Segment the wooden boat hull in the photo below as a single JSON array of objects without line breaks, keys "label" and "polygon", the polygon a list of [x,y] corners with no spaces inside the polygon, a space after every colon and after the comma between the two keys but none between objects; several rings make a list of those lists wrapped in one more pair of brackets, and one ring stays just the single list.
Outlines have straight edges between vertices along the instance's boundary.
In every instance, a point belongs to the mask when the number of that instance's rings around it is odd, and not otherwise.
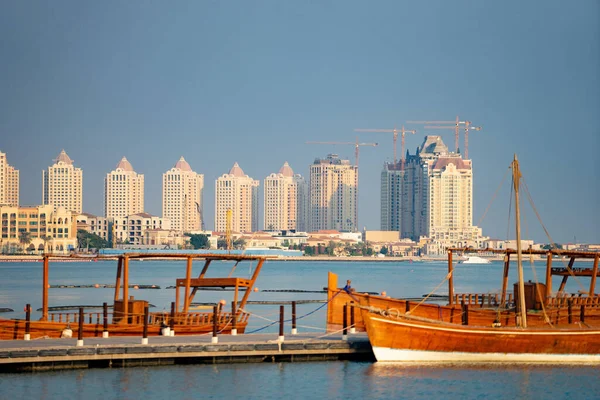
[{"label": "wooden boat hull", "polygon": [[[31,340],[43,338],[60,338],[63,331],[68,325],[64,322],[36,321],[30,321],[30,336]],[[26,322],[22,320],[0,319],[0,340],[18,340],[23,339],[26,329]],[[143,324],[108,324],[108,331],[110,336],[137,336],[141,337],[143,334]],[[211,333],[213,329],[212,323],[201,323],[192,325],[176,324],[174,328],[176,335],[198,335]],[[83,337],[102,337],[103,331],[103,324],[89,323],[83,323]],[[221,334],[230,334],[232,327],[230,323],[219,323],[216,330]],[[157,336],[161,334],[161,325],[148,325],[148,336]],[[247,321],[237,323],[236,327],[239,334],[243,334],[247,325]],[[70,327],[73,337],[78,337],[78,323],[71,323]]]},{"label": "wooden boat hull", "polygon": [[426,320],[422,318],[390,317],[362,310],[368,336],[377,361],[408,362],[579,362],[600,363],[600,329],[578,328],[562,329],[533,328],[523,329],[508,327],[496,328],[458,325]]}]

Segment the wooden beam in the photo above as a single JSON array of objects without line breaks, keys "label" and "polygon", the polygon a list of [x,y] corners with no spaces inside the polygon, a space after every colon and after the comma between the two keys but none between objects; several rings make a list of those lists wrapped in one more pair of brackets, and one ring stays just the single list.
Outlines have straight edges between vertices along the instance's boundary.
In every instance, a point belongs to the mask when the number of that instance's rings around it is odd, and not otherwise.
[{"label": "wooden beam", "polygon": [[117,301],[119,298],[120,285],[121,281],[122,271],[122,264],[123,258],[121,255],[118,259],[117,273],[116,276],[115,286],[114,301]]},{"label": "wooden beam", "polygon": [[128,295],[129,279],[129,259],[127,255],[125,255],[123,261],[123,309],[123,317],[126,325],[128,322],[128,307],[129,299]]},{"label": "wooden beam", "polygon": [[[187,261],[186,271],[185,286],[184,302],[183,311],[184,313],[188,313],[189,309],[190,300],[189,296],[190,292],[190,285],[192,269],[192,258],[188,256]],[[207,263],[208,265],[208,260]]]},{"label": "wooden beam", "polygon": [[41,321],[47,321],[48,317],[48,300],[49,278],[49,257],[46,255],[44,255],[43,262],[43,279],[42,302],[42,316]]},{"label": "wooden beam", "polygon": [[[568,275],[563,276],[558,292],[558,294],[562,293],[563,292],[567,282],[569,275],[570,274],[566,274]],[[572,272],[572,268],[575,261],[575,257],[571,257],[567,267],[567,269],[569,272],[569,273]]]},{"label": "wooden beam", "polygon": [[592,297],[594,296],[596,281],[598,270],[598,266],[600,258],[600,254],[595,257],[593,267],[591,281],[590,283],[589,296]]},{"label": "wooden beam", "polygon": [[453,283],[453,268],[452,251],[448,251],[448,277],[449,275],[448,283],[448,287],[449,305],[453,305],[454,292]]},{"label": "wooden beam", "polygon": [[[546,275],[546,299],[551,296],[552,290],[552,260],[553,256],[551,252],[547,253]],[[544,300],[544,304],[546,304],[545,302]]]},{"label": "wooden beam", "polygon": [[[204,278],[205,275],[207,271],[212,260],[213,259],[207,259],[203,268],[198,278],[199,279]],[[197,287],[194,287],[191,293],[192,294],[186,294],[186,298],[190,297],[188,303],[191,303],[197,291]]]},{"label": "wooden beam", "polygon": [[258,262],[254,272],[251,279],[251,283],[248,287],[243,297],[239,308],[245,308],[246,303],[250,293],[260,272],[260,271],[265,260],[261,258]]},{"label": "wooden beam", "polygon": [[508,283],[508,278],[510,259],[510,255],[508,252],[505,256],[504,262],[503,281],[502,286],[501,301],[501,305],[505,305],[506,303],[506,298]]}]

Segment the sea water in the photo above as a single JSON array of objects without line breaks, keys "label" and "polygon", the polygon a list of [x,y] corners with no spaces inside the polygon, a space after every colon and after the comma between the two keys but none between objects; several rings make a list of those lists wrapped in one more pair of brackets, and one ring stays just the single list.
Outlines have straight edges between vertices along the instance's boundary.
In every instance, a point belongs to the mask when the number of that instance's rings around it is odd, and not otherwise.
[{"label": "sea water", "polygon": [[[556,366],[536,365],[410,365],[335,361],[331,362],[198,365],[81,370],[27,374],[0,374],[0,399],[108,398],[141,399],[187,398],[252,399],[326,398],[330,399],[367,398],[560,398],[589,399],[600,398],[600,367],[575,365]],[[251,293],[250,301],[325,300],[325,293],[319,293],[327,284],[327,271],[338,273],[340,286],[350,279],[355,289],[362,292],[387,292],[389,296],[418,298],[435,291],[439,295],[447,294],[447,264],[443,262],[385,262],[267,261],[256,282],[259,291]],[[1,316],[22,318],[24,304],[31,303],[34,310],[41,307],[42,263],[0,263],[0,306],[16,310]],[[174,285],[175,279],[185,277],[185,261],[130,261],[130,285],[156,285],[161,289],[129,290],[129,294],[154,304],[152,311],[169,310],[176,290],[166,288]],[[50,263],[50,285],[91,285],[115,284],[116,261]],[[454,278],[456,293],[498,293],[502,279],[502,262],[484,265],[457,265]],[[104,302],[112,303],[114,288],[50,288],[49,306],[100,305]],[[277,334],[277,325],[269,325],[278,318],[279,307],[275,305],[250,305],[245,309],[252,313],[247,331]],[[299,331],[325,332],[325,307],[319,303],[298,304]],[[199,291],[193,301],[211,303],[224,299],[230,303],[231,292]],[[525,262],[525,280],[543,280],[545,266],[540,260],[532,264]],[[208,277],[228,276],[233,267],[232,262],[212,262]],[[255,265],[240,263],[232,275],[247,278],[254,272]],[[588,282],[571,279],[566,290],[575,293],[586,286]],[[192,275],[199,275],[202,263],[196,261]],[[516,278],[514,267],[509,277],[510,289]],[[31,318],[40,318],[37,311]]]}]

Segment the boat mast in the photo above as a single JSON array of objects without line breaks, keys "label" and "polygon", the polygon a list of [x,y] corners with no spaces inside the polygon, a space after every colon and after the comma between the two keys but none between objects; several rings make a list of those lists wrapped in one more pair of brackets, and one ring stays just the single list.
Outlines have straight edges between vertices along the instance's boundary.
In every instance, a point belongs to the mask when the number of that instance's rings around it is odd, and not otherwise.
[{"label": "boat mast", "polygon": [[520,219],[519,194],[519,184],[521,176],[517,157],[515,153],[512,165],[514,192],[515,190],[515,208],[516,230],[517,263],[518,273],[519,303],[519,309],[521,320],[521,327],[526,328],[527,326],[527,313],[525,299],[524,280],[523,275],[521,242]]}]

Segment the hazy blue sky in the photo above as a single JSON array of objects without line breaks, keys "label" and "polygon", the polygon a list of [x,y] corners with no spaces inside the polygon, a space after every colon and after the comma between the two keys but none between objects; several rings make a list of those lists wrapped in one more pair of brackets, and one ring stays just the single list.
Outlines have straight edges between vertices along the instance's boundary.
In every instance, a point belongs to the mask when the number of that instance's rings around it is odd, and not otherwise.
[{"label": "hazy blue sky", "polygon": [[[137,172],[145,174],[146,212],[161,215],[161,176],[183,155],[195,171],[205,174],[205,209],[207,228],[214,228],[214,181],[237,161],[248,175],[262,182],[264,178],[288,161],[296,173],[306,176],[312,160],[333,151],[353,160],[353,146],[306,145],[305,140],[354,141],[354,128],[392,128],[412,119],[452,119],[457,115],[485,128],[470,135],[469,152],[474,164],[474,224],[482,217],[515,152],[520,158],[524,177],[544,222],[556,241],[600,242],[600,159],[600,3],[596,0],[558,1],[279,1],[24,1],[3,1],[0,6],[0,151],[7,153],[9,162],[21,171],[21,204],[41,204],[41,171],[49,166],[63,148],[84,172],[84,211],[103,215],[103,178],[126,155]],[[375,230],[380,228],[380,174],[383,162],[393,157],[391,134],[362,134],[359,140],[379,142],[379,147],[363,147],[360,156],[359,225]],[[506,239],[509,189],[507,183],[481,224],[485,235]],[[524,237],[548,241],[532,213],[527,212]],[[418,134],[407,138],[407,146],[413,153],[426,132],[422,128]],[[453,149],[453,131],[428,131],[442,136]]]}]

